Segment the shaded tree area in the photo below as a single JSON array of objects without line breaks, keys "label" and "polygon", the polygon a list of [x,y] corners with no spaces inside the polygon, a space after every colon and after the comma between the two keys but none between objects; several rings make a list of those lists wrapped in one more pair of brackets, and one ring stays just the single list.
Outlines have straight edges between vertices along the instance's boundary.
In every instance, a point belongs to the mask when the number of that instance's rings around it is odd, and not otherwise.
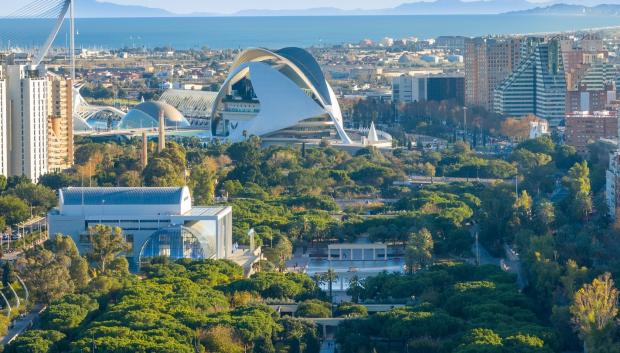
[{"label": "shaded tree area", "polygon": [[554,352],[560,345],[553,329],[537,318],[533,310],[534,304],[524,295],[519,293],[514,283],[514,277],[503,272],[498,268],[489,266],[477,267],[461,264],[445,264],[431,267],[414,275],[384,273],[364,280],[362,286],[361,299],[375,301],[404,300],[414,301],[414,305],[372,315],[366,320],[351,320],[344,323],[337,336],[343,352],[470,352]]},{"label": "shaded tree area", "polygon": [[[113,245],[105,246],[110,252],[96,251],[91,263],[96,277],[88,278],[87,283],[80,283],[73,270],[73,264],[80,256],[70,238],[59,236],[53,241],[49,241],[44,248],[33,249],[19,267],[31,286],[42,290],[33,293],[35,300],[48,302],[48,309],[43,313],[38,328],[22,335],[5,348],[9,352],[39,352],[43,353],[66,352],[146,352],[262,352],[284,353],[291,352],[319,352],[318,329],[311,323],[291,318],[280,319],[277,313],[264,304],[269,295],[281,297],[302,295],[312,300],[321,295],[315,284],[309,277],[299,274],[278,274],[274,277],[263,277],[266,273],[245,281],[240,266],[225,260],[181,260],[172,262],[165,258],[154,258],[137,276],[119,268],[115,258],[107,266],[102,266],[103,259],[111,260],[109,254],[122,249]],[[113,238],[114,230],[105,230],[111,234]]]}]

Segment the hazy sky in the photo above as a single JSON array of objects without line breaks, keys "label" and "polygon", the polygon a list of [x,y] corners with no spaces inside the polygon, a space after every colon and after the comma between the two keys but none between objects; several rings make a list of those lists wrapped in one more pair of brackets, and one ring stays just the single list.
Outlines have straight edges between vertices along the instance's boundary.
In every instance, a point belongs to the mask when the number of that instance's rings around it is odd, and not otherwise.
[{"label": "hazy sky", "polygon": [[[309,0],[302,1],[300,0],[104,0],[110,2],[121,4],[135,4],[166,9],[173,12],[180,13],[200,12],[223,13],[229,13],[245,9],[301,9],[315,7],[335,7],[345,9],[355,9],[359,8],[366,9],[389,8],[403,3],[421,1],[419,0]],[[5,13],[9,13],[18,8],[28,3],[32,2],[32,0],[14,0],[6,4],[2,4],[4,8],[0,10],[0,14]],[[597,3],[619,3],[620,0],[565,0],[566,3],[590,4]],[[529,0],[537,3],[553,1],[551,0]],[[76,0],[77,7],[79,4],[80,0]],[[0,0],[4,2],[7,0]]]}]

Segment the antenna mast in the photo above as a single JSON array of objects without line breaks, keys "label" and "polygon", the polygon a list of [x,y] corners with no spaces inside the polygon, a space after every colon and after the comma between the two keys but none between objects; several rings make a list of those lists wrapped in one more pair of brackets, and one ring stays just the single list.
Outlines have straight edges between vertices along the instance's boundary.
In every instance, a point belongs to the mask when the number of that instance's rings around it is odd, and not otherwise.
[{"label": "antenna mast", "polygon": [[74,0],[69,0],[70,2],[70,49],[71,71],[71,76],[72,84],[75,85],[76,74],[75,51],[75,11]]}]

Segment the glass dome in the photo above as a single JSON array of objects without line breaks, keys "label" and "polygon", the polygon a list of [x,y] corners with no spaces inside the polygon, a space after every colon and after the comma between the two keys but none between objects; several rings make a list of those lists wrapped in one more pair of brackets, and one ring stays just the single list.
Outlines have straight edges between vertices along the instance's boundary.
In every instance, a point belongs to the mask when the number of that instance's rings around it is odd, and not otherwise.
[{"label": "glass dome", "polygon": [[216,242],[215,235],[210,236],[200,232],[200,229],[193,229],[192,227],[178,226],[174,226],[159,230],[149,237],[142,247],[140,254],[139,261],[140,265],[146,264],[150,258],[163,256],[175,260],[184,258],[187,259],[205,259],[212,258],[216,253]]}]

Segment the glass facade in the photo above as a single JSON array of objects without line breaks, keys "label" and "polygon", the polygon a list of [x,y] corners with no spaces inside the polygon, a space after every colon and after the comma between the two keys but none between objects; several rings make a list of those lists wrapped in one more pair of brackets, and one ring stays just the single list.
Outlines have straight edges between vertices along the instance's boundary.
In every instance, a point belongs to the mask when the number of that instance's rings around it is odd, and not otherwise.
[{"label": "glass facade", "polygon": [[192,259],[207,259],[217,256],[216,221],[197,221],[195,222],[187,222],[182,226],[173,226],[162,229],[155,232],[148,238],[142,247],[139,260],[140,265],[147,264],[150,258],[164,256],[174,260],[185,258]]}]

